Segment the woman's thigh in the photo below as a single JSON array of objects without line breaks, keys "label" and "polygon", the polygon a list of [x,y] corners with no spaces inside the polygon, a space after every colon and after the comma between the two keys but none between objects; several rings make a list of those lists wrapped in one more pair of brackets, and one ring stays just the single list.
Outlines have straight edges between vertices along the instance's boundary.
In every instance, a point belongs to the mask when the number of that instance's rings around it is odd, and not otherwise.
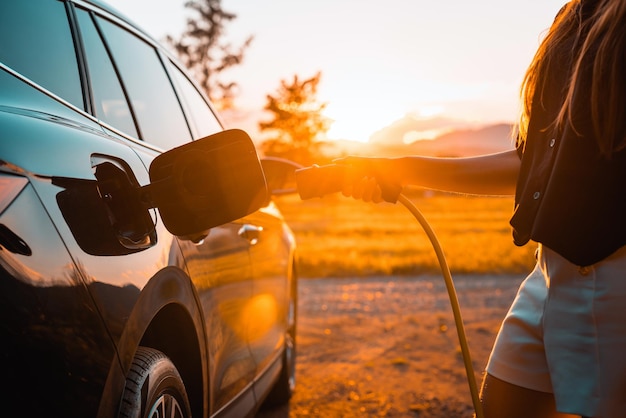
[{"label": "woman's thigh", "polygon": [[549,393],[532,390],[515,385],[486,374],[481,389],[481,400],[485,418],[526,418],[530,417],[537,418],[577,418],[580,416],[558,413],[555,408],[555,403],[553,395]]}]

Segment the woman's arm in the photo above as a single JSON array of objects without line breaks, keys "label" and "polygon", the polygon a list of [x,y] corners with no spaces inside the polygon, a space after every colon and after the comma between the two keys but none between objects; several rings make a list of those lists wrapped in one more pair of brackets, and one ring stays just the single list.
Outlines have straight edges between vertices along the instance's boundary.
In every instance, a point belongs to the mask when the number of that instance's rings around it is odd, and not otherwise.
[{"label": "woman's arm", "polygon": [[467,194],[488,195],[514,195],[520,167],[520,160],[516,150],[511,150],[500,153],[462,158],[443,158],[412,156],[393,158],[348,157],[340,160],[337,163],[349,165],[353,180],[346,181],[343,190],[344,195],[366,200],[379,201],[380,193],[373,178],[386,182],[397,184],[419,186],[431,189]]}]

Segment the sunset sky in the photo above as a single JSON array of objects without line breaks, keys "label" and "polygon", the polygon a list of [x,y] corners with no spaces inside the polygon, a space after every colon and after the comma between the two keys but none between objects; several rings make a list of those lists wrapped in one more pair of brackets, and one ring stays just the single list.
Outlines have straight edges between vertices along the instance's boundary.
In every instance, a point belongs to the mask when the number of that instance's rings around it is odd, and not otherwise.
[{"label": "sunset sky", "polygon": [[[326,116],[334,120],[329,138],[367,141],[373,133],[405,117],[413,118],[423,125],[422,131],[436,131],[450,127],[515,121],[519,109],[518,92],[521,78],[539,42],[565,0],[528,0],[520,1],[498,0],[385,0],[221,0],[224,10],[237,14],[237,18],[226,26],[226,39],[237,46],[249,35],[255,36],[243,64],[224,75],[224,79],[238,82],[241,90],[236,102],[244,117],[236,123],[254,135],[257,122],[265,117],[261,111],[266,101],[266,95],[275,93],[282,79],[291,80],[296,73],[302,80],[322,71],[318,100],[327,103]],[[158,40],[163,40],[168,33],[176,37],[184,31],[186,17],[192,12],[184,8],[184,0],[109,0],[108,2],[140,25]]]}]

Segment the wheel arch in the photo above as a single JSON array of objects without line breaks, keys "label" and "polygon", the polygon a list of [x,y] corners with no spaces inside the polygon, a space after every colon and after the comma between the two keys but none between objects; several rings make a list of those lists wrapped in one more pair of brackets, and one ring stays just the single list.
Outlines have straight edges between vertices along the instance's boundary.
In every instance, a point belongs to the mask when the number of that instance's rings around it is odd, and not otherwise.
[{"label": "wheel arch", "polygon": [[138,347],[145,346],[159,350],[169,357],[178,370],[185,384],[191,405],[193,416],[202,417],[209,406],[208,346],[203,317],[196,291],[187,275],[179,268],[170,266],[163,269],[153,276],[142,290],[128,319],[117,345],[118,358],[111,367],[107,379],[98,414],[99,417],[117,416],[122,395],[124,390],[126,377]]},{"label": "wheel arch", "polygon": [[193,416],[203,416],[204,402],[203,404],[204,393],[209,393],[204,384],[209,382],[204,380],[202,370],[206,369],[202,360],[201,347],[193,321],[186,308],[177,303],[170,303],[162,308],[153,319],[144,334],[139,346],[154,348],[164,353],[175,365],[184,383],[191,406]]}]

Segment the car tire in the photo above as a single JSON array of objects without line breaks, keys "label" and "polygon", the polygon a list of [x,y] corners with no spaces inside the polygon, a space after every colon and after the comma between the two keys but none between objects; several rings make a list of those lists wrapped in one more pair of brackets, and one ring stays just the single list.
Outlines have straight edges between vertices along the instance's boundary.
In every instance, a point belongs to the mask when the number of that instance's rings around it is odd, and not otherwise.
[{"label": "car tire", "polygon": [[186,389],[178,371],[170,359],[163,353],[157,350],[145,347],[139,347],[136,353],[127,377],[119,417],[124,418],[154,418],[158,417],[187,418],[191,417],[191,409]]}]

